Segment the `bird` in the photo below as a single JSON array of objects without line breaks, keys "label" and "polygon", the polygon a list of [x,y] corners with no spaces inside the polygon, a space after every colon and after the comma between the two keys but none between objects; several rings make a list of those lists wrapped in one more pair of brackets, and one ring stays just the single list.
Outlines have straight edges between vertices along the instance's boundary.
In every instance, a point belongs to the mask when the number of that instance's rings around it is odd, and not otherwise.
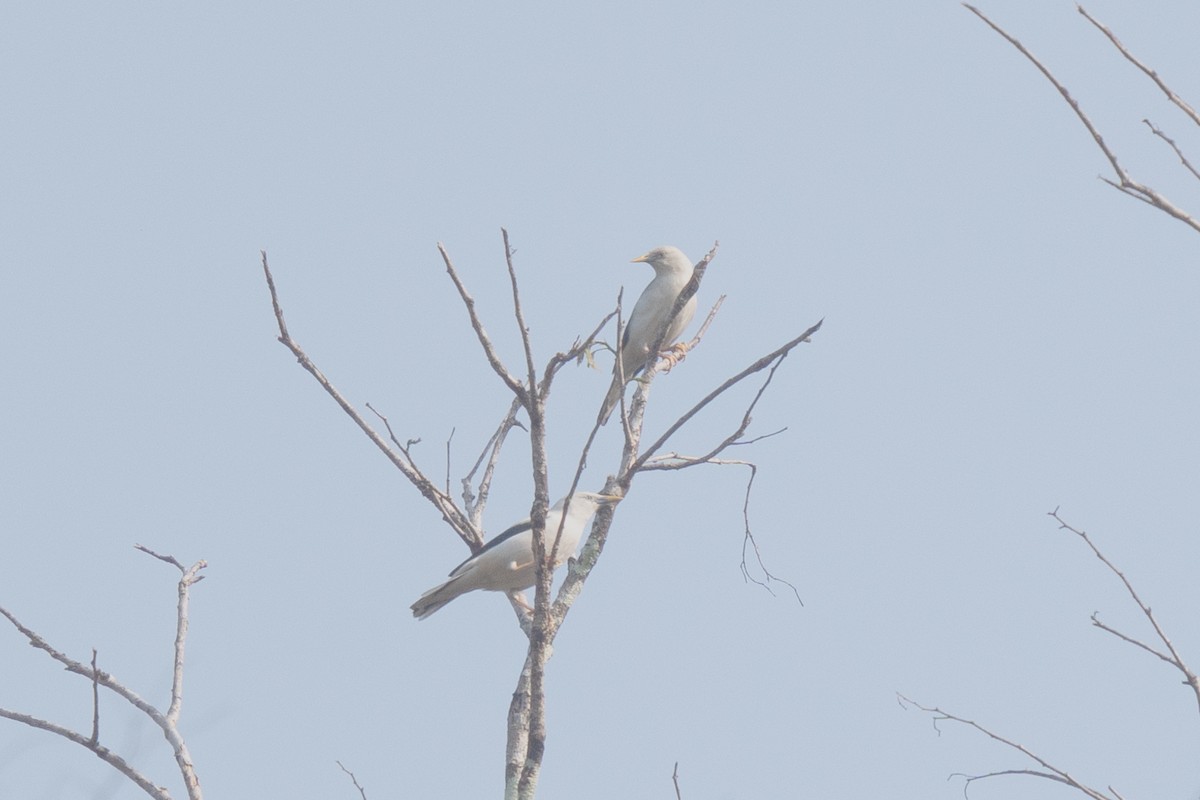
[{"label": "bird", "polygon": [[[682,251],[672,246],[659,246],[632,260],[631,263],[649,263],[656,273],[639,297],[624,329],[618,363],[614,367],[614,375],[600,414],[600,424],[605,424],[622,396],[625,383],[643,369],[650,360],[649,350],[665,319],[670,313],[678,296],[691,279],[693,272],[693,263]],[[696,297],[692,296],[673,320],[662,343],[663,348],[670,345],[682,332],[692,320],[696,307]]]},{"label": "bird", "polygon": [[[462,594],[478,589],[505,592],[530,588],[536,583],[531,519],[525,518],[487,542],[481,549],[452,570],[447,581],[425,592],[411,607],[414,618],[425,619]],[[618,503],[622,497],[588,492],[578,492],[561,500],[547,511],[544,538],[547,555],[553,547],[561,523],[562,527],[554,562],[555,569],[574,554],[587,521],[600,508]],[[569,499],[565,523],[562,515]]]}]

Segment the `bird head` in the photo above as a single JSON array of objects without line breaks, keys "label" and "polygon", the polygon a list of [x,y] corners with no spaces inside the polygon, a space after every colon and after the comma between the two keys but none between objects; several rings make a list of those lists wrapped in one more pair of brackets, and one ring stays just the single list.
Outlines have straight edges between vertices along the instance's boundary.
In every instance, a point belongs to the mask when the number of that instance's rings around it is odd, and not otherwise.
[{"label": "bird head", "polygon": [[[584,508],[588,509],[589,514],[601,507],[613,505],[621,501],[622,497],[614,495],[606,495],[597,493],[580,491],[574,494],[571,498],[572,507]],[[563,498],[554,506],[561,509],[568,498]]]},{"label": "bird head", "polygon": [[671,246],[659,246],[633,259],[630,263],[648,263],[655,269],[656,273],[671,272],[691,272],[693,265],[689,258],[678,248]]}]

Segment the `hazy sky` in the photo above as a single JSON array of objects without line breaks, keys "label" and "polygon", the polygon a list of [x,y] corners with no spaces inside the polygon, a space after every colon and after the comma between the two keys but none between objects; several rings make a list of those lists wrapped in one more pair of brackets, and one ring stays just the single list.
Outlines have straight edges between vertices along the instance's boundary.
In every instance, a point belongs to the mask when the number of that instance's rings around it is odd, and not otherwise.
[{"label": "hazy sky", "polygon": [[[751,519],[769,569],[796,584],[805,603],[745,583],[739,570],[745,469],[726,467],[644,476],[618,510],[607,551],[560,635],[548,672],[549,733],[542,798],[671,797],[675,761],[684,798],[961,798],[962,784],[947,775],[1031,766],[994,743],[897,705],[896,691],[990,725],[1095,785],[1158,800],[1200,797],[1195,700],[1169,667],[1090,626],[1090,613],[1143,638],[1148,626],[1104,567],[1045,514],[1054,508],[1091,534],[1139,587],[1183,653],[1200,669],[1196,527],[1200,458],[1197,234],[1096,180],[1108,166],[1061,98],[1019,54],[955,1],[909,3],[609,3],[582,10],[566,4],[9,4],[0,15],[0,355],[4,384],[0,428],[0,603],[63,650],[99,664],[152,702],[167,702],[177,573],[133,549],[135,541],[209,568],[193,595],[183,727],[207,797],[356,798],[335,758],[354,770],[370,798],[500,796],[506,712],[526,645],[502,596],[471,594],[418,624],[407,606],[467,554],[462,545],[277,342],[258,257],[268,250],[293,335],[353,402],[378,407],[434,475],[463,475],[510,401],[479,352],[435,247],[446,244],[505,358],[520,363],[499,232],[510,230],[539,362],[588,331],[625,289],[639,293],[651,270],[628,260],[658,244],[675,244],[697,260],[719,239],[700,305],[729,296],[704,344],[655,386],[646,430],[654,434],[721,380],[823,317],[824,329],[787,361],[755,415],[751,434],[788,430],[736,453],[759,464]],[[986,0],[981,7],[1040,54],[1084,105],[1133,173],[1200,213],[1196,184],[1140,121],[1147,117],[1200,159],[1196,129],[1065,0]],[[96,757],[56,736],[0,723],[0,798],[136,798],[144,795]],[[1098,0],[1087,7],[1194,103],[1200,102],[1195,59],[1200,4]],[[87,730],[92,687],[0,629],[0,705]],[[564,370],[551,400],[551,493],[561,494],[609,379],[607,363]],[[159,730],[104,698],[101,739],[184,797]],[[485,516],[489,535],[529,512],[528,441],[516,432]],[[736,426],[748,390],[708,409],[674,444],[699,453]],[[1069,796],[1049,783],[1011,777],[973,786],[975,798]],[[617,462],[619,432],[609,425],[593,453],[583,488],[598,489]]]}]

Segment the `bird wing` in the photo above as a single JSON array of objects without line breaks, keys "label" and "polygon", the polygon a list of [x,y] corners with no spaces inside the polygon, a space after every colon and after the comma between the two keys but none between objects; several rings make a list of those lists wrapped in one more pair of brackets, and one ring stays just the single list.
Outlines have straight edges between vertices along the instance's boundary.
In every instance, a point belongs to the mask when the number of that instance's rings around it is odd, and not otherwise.
[{"label": "bird wing", "polygon": [[669,282],[656,276],[647,286],[636,303],[625,330],[622,343],[622,356],[626,377],[631,377],[643,367],[647,360],[650,341],[662,323],[663,319],[672,307],[678,292],[673,292]]},{"label": "bird wing", "polygon": [[676,316],[664,339],[664,347],[668,346],[674,342],[684,331],[693,319],[697,304],[696,297],[692,296]]},{"label": "bird wing", "polygon": [[[529,518],[515,524],[487,542],[480,550],[473,554],[453,569],[449,574],[450,578],[458,577],[466,573],[485,554],[493,555],[502,559],[506,555],[505,550],[512,549],[512,558],[519,560],[524,551],[532,552],[532,523]],[[524,542],[516,538],[525,533]]]},{"label": "bird wing", "polygon": [[[671,312],[678,297],[690,279],[690,275],[666,274],[655,276],[642,293],[634,307],[622,341],[622,357],[625,364],[626,377],[630,377],[643,367],[649,358],[648,348],[667,315]],[[690,322],[695,310],[694,296],[676,316],[663,342],[664,346],[670,345]]]}]

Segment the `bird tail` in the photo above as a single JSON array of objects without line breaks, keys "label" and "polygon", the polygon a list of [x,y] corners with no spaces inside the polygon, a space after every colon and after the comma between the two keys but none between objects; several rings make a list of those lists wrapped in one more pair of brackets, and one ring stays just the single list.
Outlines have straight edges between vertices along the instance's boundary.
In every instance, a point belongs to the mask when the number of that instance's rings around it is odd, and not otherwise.
[{"label": "bird tail", "polygon": [[451,579],[425,592],[411,607],[414,617],[419,620],[424,619],[437,611],[464,592],[459,586],[457,577]]},{"label": "bird tail", "polygon": [[601,425],[606,424],[609,419],[614,408],[618,405],[624,389],[624,385],[621,381],[619,375],[614,375],[612,383],[605,398],[604,404],[600,414],[600,421]]}]

